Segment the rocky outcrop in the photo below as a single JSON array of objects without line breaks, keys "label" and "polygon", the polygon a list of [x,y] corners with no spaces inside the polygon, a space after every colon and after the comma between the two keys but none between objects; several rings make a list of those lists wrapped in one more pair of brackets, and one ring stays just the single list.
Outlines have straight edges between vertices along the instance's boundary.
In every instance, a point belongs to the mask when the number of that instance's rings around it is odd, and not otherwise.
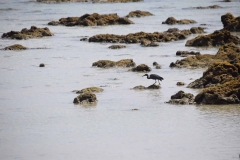
[{"label": "rocky outcrop", "polygon": [[186,84],[183,82],[177,82],[176,85],[178,86],[182,86]]},{"label": "rocky outcrop", "polygon": [[95,94],[91,92],[85,92],[79,95],[75,98],[74,97],[73,103],[76,104],[80,104],[84,105],[95,104],[97,102],[97,98]]},{"label": "rocky outcrop", "polygon": [[101,15],[97,13],[92,13],[94,14],[86,14],[80,17],[74,17],[62,18],[58,20],[60,21],[52,21],[47,24],[50,25],[55,25],[74,26],[103,26],[110,25],[127,24],[133,24],[133,22],[127,18],[125,17],[122,18],[120,17],[116,14],[105,14]]},{"label": "rocky outcrop", "polygon": [[115,2],[113,3],[120,2],[124,3],[129,2],[140,2],[144,0],[37,0],[37,2],[46,2],[44,3],[58,2],[58,3],[61,2],[84,2],[99,3],[106,3]]},{"label": "rocky outcrop", "polygon": [[192,104],[194,103],[194,98],[195,98],[193,94],[189,93],[185,93],[184,91],[180,91],[176,93],[177,94],[172,95],[170,100],[167,102],[165,103],[176,104],[178,105],[179,104],[183,105]]},{"label": "rocky outcrop", "polygon": [[196,23],[196,21],[194,20],[184,19],[178,20],[173,17],[171,17],[167,18],[164,22],[161,23],[163,24],[167,24],[171,25],[176,24],[187,24]]},{"label": "rocky outcrop", "polygon": [[44,63],[40,63],[39,66],[40,67],[45,67],[45,64]]},{"label": "rocky outcrop", "polygon": [[193,39],[187,41],[185,45],[186,46],[196,46],[194,47],[201,46],[220,46],[229,43],[240,44],[240,38],[236,37],[238,36],[231,35],[231,33],[229,31],[225,30],[220,30],[222,31],[216,31],[213,33],[206,35],[200,35],[196,37]]},{"label": "rocky outcrop", "polygon": [[131,18],[138,17],[152,16],[153,16],[153,14],[147,11],[135,10],[137,11],[133,11],[129,13],[126,17],[130,18],[131,16]]},{"label": "rocky outcrop", "polygon": [[239,76],[235,78],[222,84],[207,88],[202,91],[196,96],[194,101],[198,104],[240,104],[240,76]]},{"label": "rocky outcrop", "polygon": [[107,48],[112,49],[117,49],[126,48],[126,46],[124,45],[112,45]]},{"label": "rocky outcrop", "polygon": [[125,35],[106,34],[100,34],[93,36],[89,38],[89,42],[96,42],[115,43],[129,43],[127,44],[134,43],[141,43],[143,39],[144,40],[147,40],[151,42],[165,42],[181,40],[186,39],[189,35],[194,34],[196,33],[194,32],[203,33],[204,33],[204,28],[198,27],[193,27],[189,30],[184,30],[178,31],[180,30],[172,31],[170,34],[168,31],[164,32],[158,32],[150,33],[142,32],[132,33]]},{"label": "rocky outcrop", "polygon": [[202,77],[192,82],[187,86],[190,88],[204,88],[217,85],[222,84],[234,79],[239,76],[240,76],[240,60],[239,62],[235,64],[231,64],[227,62],[221,62],[215,63],[211,66],[204,72]]},{"label": "rocky outcrop", "polygon": [[236,63],[240,61],[240,47],[232,43],[228,43],[230,44],[225,44],[225,45],[220,47],[216,55],[204,54],[198,54],[194,56],[190,56],[185,58],[181,60],[178,60],[174,63],[173,61],[170,65],[170,67],[185,68],[204,68],[212,65],[213,63],[218,62],[224,62]]},{"label": "rocky outcrop", "polygon": [[176,54],[177,56],[186,57],[189,55],[200,55],[200,52],[188,51],[177,51]]},{"label": "rocky outcrop", "polygon": [[135,67],[136,64],[135,63],[132,59],[122,59],[122,60],[115,62],[116,61],[106,60],[100,60],[96,62],[95,62],[91,65],[94,66],[101,68],[105,68],[116,67]]},{"label": "rocky outcrop", "polygon": [[31,26],[31,28],[29,30],[25,28],[20,31],[21,32],[17,31],[12,31],[5,33],[4,32],[2,36],[1,37],[3,38],[7,38],[20,40],[25,39],[35,38],[49,36],[53,36],[54,34],[50,32],[50,31],[47,27],[43,28],[38,28],[34,26]]},{"label": "rocky outcrop", "polygon": [[156,47],[160,45],[155,42],[151,41],[147,39],[142,39],[141,42],[141,46],[146,47]]},{"label": "rocky outcrop", "polygon": [[240,16],[236,17],[234,17],[231,13],[227,13],[227,14],[221,16],[221,20],[223,24],[224,30],[227,30],[231,32],[240,32]]},{"label": "rocky outcrop", "polygon": [[99,92],[103,92],[103,89],[98,87],[87,87],[89,88],[85,88],[81,90],[74,90],[73,92],[77,93],[78,94],[82,94],[88,92],[93,92],[98,93]]},{"label": "rocky outcrop", "polygon": [[25,50],[28,48],[26,47],[25,47],[19,44],[14,44],[14,45],[3,48],[2,50]]},{"label": "rocky outcrop", "polygon": [[141,85],[137,86],[136,86],[133,88],[131,89],[136,90],[141,90],[154,89],[159,89],[162,87],[159,85],[152,84],[154,85],[151,85],[147,87]]},{"label": "rocky outcrop", "polygon": [[145,64],[141,64],[136,67],[129,70],[131,71],[136,72],[150,72],[151,70],[151,68]]}]

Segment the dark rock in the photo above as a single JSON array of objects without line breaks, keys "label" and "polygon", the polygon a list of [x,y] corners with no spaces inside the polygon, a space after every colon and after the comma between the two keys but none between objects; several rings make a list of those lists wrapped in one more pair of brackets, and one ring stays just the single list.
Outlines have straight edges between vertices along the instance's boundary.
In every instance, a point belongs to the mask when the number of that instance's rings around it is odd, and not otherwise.
[{"label": "dark rock", "polygon": [[40,65],[39,63],[39,67],[45,67],[45,64],[41,63]]},{"label": "dark rock", "polygon": [[31,26],[31,28],[29,30],[25,28],[20,31],[21,32],[16,31],[12,31],[5,33],[4,32],[2,36],[0,37],[4,38],[8,38],[20,40],[25,39],[41,37],[49,36],[53,36],[54,34],[53,35],[47,27],[43,28],[38,28],[34,26]]},{"label": "dark rock", "polygon": [[4,48],[3,50],[25,50],[28,48],[26,47],[25,47],[19,44],[15,44],[11,46],[9,46]]},{"label": "dark rock", "polygon": [[177,51],[176,54],[178,56],[187,57],[185,56],[192,55],[200,55],[200,52],[188,51]]},{"label": "dark rock", "polygon": [[97,102],[97,99],[95,94],[91,92],[83,92],[85,93],[78,95],[75,99],[74,97],[73,103],[76,104],[93,104]]},{"label": "dark rock", "polygon": [[185,19],[177,20],[173,17],[170,17],[166,19],[167,20],[161,23],[163,24],[167,24],[171,25],[176,24],[185,24],[196,23],[196,21],[192,20]]},{"label": "dark rock", "polygon": [[203,6],[196,7],[192,7],[190,8],[197,9],[212,9],[223,8],[221,6],[217,5],[212,5],[210,6],[203,7]]},{"label": "dark rock", "polygon": [[227,13],[227,14],[221,16],[221,20],[223,24],[224,30],[227,30],[231,32],[240,32],[240,16],[236,17],[234,17],[231,13]]},{"label": "dark rock", "polygon": [[141,64],[136,67],[131,69],[131,71],[136,72],[150,72],[151,70],[151,68],[145,64]]},{"label": "dark rock", "polygon": [[127,24],[133,24],[133,22],[127,18],[126,17],[122,18],[120,17],[116,14],[107,14],[99,15],[98,13],[95,13],[91,14],[86,14],[80,17],[74,17],[60,18],[58,22],[56,21],[49,22],[48,25],[57,25],[74,26],[78,25],[81,26],[103,26],[110,25]]},{"label": "dark rock", "polygon": [[134,87],[133,90],[141,90],[154,89],[159,89],[162,87],[159,85],[152,84],[154,85],[151,85],[147,87],[141,85],[137,86]]},{"label": "dark rock", "polygon": [[89,39],[86,37],[82,38],[81,37],[80,41],[87,41]]},{"label": "dark rock", "polygon": [[134,67],[136,65],[134,61],[131,59],[123,59],[121,60],[116,62],[108,60],[100,60],[96,62],[93,63],[92,66],[96,66],[102,68],[118,67]]},{"label": "dark rock", "polygon": [[177,84],[175,85],[180,86],[185,85],[185,83],[183,82],[177,82]]},{"label": "dark rock", "polygon": [[240,44],[240,38],[239,38],[236,36],[231,35],[230,31],[222,30],[220,31],[215,31],[214,33],[207,35],[200,35],[196,37],[193,39],[187,41],[185,45],[186,46],[216,46],[223,45],[229,43]]},{"label": "dark rock", "polygon": [[156,62],[153,62],[153,66],[155,66],[160,65]]},{"label": "dark rock", "polygon": [[129,17],[127,18],[132,17],[132,18],[135,17],[141,17],[148,16],[152,16],[153,14],[147,11],[135,10],[137,11],[133,11],[129,13],[126,17]]},{"label": "dark rock", "polygon": [[107,48],[112,49],[117,49],[126,48],[126,46],[124,45],[112,45]]},{"label": "dark rock", "polygon": [[179,91],[179,92],[171,96],[171,100],[170,100],[167,102],[165,103],[176,104],[182,104],[180,105],[193,104],[194,102],[194,98],[195,98],[193,94],[189,93],[185,93],[184,91]]}]

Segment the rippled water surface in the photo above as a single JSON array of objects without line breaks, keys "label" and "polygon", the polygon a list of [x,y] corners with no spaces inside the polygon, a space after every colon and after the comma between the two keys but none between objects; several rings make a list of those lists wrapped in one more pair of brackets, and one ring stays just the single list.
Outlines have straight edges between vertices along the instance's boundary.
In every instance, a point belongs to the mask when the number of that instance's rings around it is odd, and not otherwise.
[{"label": "rippled water surface", "polygon": [[[28,28],[32,26],[47,27],[56,35],[52,37],[24,40],[19,40],[0,39],[0,48],[18,43],[30,48],[47,48],[45,49],[31,49],[24,51],[0,51],[0,159],[5,160],[20,159],[18,160],[39,159],[100,160],[120,159],[125,160],[144,160],[149,159],[166,160],[235,160],[239,158],[240,150],[240,105],[205,106],[201,105],[189,105],[181,106],[163,103],[169,100],[171,95],[180,90],[197,94],[199,90],[190,89],[185,86],[177,87],[176,83],[181,80],[187,84],[200,77],[205,69],[170,69],[169,64],[181,58],[174,56],[177,50],[199,51],[203,53],[215,54],[219,48],[204,48],[184,47],[187,40],[165,43],[160,43],[160,47],[152,48],[145,48],[137,44],[127,44],[125,49],[115,50],[107,49],[111,44],[83,42],[79,40],[85,36],[91,36],[102,33],[123,34],[133,33],[141,31],[147,32],[164,31],[171,27],[176,27],[180,29],[189,29],[194,26],[206,25],[206,32],[211,33],[215,30],[222,29],[221,16],[229,11],[235,16],[240,16],[240,1],[226,3],[212,0],[196,1],[190,0],[176,1],[148,0],[138,3],[124,3],[102,4],[80,3],[60,3],[46,4],[28,0],[0,0],[0,34],[13,30],[19,31],[23,28]],[[130,18],[135,24],[125,26],[83,27],[47,26],[49,21],[71,16],[80,16],[86,13],[117,13],[121,16],[138,9],[152,12],[155,16],[140,18]],[[130,72],[124,68],[102,69],[91,67],[93,62],[101,59],[116,60],[131,58],[138,64],[144,63],[152,67],[151,73],[155,73],[164,77],[160,90],[146,91],[135,91],[130,89],[138,85],[147,86],[155,82],[142,77],[143,74]],[[103,86],[104,92],[96,94],[98,99],[97,105],[88,107],[72,104],[73,100],[77,95],[71,91],[93,86]],[[160,24],[171,16],[180,19],[195,19],[197,24],[171,26]],[[190,7],[215,5],[216,4],[224,8],[199,10],[186,8]],[[151,65],[155,61],[162,65],[162,69],[156,69]],[[47,64],[45,68],[38,68],[39,63]],[[188,39],[195,37],[197,35],[191,35]],[[135,107],[140,110],[132,111]]]}]

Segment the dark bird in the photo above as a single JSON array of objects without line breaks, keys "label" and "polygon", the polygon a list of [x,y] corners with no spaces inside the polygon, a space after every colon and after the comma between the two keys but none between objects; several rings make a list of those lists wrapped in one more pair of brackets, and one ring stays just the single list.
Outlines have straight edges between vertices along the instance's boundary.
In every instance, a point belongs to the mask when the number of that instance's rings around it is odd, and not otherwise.
[{"label": "dark bird", "polygon": [[147,74],[146,74],[142,76],[147,76],[147,79],[151,79],[155,80],[155,82],[154,85],[158,79],[159,84],[161,83],[159,82],[165,79],[160,76],[156,74],[150,74],[150,76]]}]

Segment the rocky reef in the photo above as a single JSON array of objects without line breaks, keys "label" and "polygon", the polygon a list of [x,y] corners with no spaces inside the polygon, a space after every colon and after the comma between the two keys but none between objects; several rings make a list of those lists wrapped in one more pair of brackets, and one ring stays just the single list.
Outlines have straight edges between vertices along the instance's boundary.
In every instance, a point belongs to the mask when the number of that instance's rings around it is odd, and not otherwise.
[{"label": "rocky reef", "polygon": [[126,17],[130,18],[131,16],[131,18],[138,17],[138,18],[141,17],[149,16],[153,16],[153,14],[147,11],[135,10],[137,11],[133,11],[129,13]]},{"label": "rocky reef", "polygon": [[193,94],[189,93],[185,93],[184,91],[180,91],[176,93],[177,94],[172,95],[170,100],[167,102],[165,103],[175,104],[180,105],[178,104],[182,105],[193,104],[194,102],[194,98],[195,98]]},{"label": "rocky reef", "polygon": [[198,54],[194,56],[189,56],[180,60],[178,60],[174,63],[173,61],[170,65],[170,67],[185,68],[204,68],[209,66],[216,62],[225,62],[236,63],[240,61],[240,47],[239,47],[233,43],[228,43],[230,44],[226,44],[220,47],[218,51],[215,55],[205,54]]},{"label": "rocky reef", "polygon": [[25,28],[20,31],[21,32],[17,31],[12,31],[5,33],[4,32],[2,36],[0,37],[5,38],[7,38],[20,40],[34,38],[50,36],[53,36],[54,34],[50,32],[50,31],[47,27],[43,28],[38,28],[35,26],[31,26],[31,28],[29,29]]},{"label": "rocky reef", "polygon": [[87,14],[83,15],[80,17],[72,17],[62,18],[58,20],[60,21],[52,21],[47,24],[57,26],[55,25],[73,26],[104,26],[108,25],[129,24],[133,24],[133,22],[127,18],[125,17],[119,17],[116,13],[112,14],[103,14],[101,15],[97,13],[92,13],[94,14]]},{"label": "rocky reef", "polygon": [[212,9],[223,8],[221,6],[217,5],[212,5],[210,6],[205,6],[207,7],[202,6],[194,7],[186,8],[189,9]]},{"label": "rocky reef", "polygon": [[141,64],[131,69],[130,70],[130,71],[137,72],[150,72],[151,70],[151,68],[145,64]]},{"label": "rocky reef", "polygon": [[231,32],[240,32],[240,16],[236,17],[234,17],[231,13],[227,13],[227,14],[221,16],[221,20],[223,24],[224,30],[227,30]]},{"label": "rocky reef", "polygon": [[204,33],[204,28],[198,27],[193,27],[189,30],[183,30],[179,31],[178,29],[173,29],[163,32],[158,32],[150,33],[142,32],[132,33],[125,35],[105,34],[100,34],[93,36],[89,38],[89,42],[96,42],[115,43],[128,43],[126,44],[133,43],[141,43],[143,39],[144,40],[146,41],[147,40],[151,42],[165,42],[181,40],[186,39],[189,35],[198,33]]},{"label": "rocky reef", "polygon": [[194,20],[184,19],[178,20],[173,17],[169,17],[163,22],[162,23],[162,24],[166,24],[170,25],[177,24],[187,24],[196,23],[196,21]]},{"label": "rocky reef", "polygon": [[222,31],[216,31],[213,33],[206,35],[200,35],[192,39],[187,41],[185,45],[186,46],[196,46],[194,47],[203,46],[220,46],[225,44],[228,43],[240,44],[240,38],[231,34],[229,31],[225,30],[220,30]]},{"label": "rocky reef", "polygon": [[100,68],[104,68],[119,67],[134,67],[136,66],[135,62],[131,59],[124,59],[117,61],[117,62],[109,60],[100,60],[98,61],[93,63],[92,66],[95,66]]}]

